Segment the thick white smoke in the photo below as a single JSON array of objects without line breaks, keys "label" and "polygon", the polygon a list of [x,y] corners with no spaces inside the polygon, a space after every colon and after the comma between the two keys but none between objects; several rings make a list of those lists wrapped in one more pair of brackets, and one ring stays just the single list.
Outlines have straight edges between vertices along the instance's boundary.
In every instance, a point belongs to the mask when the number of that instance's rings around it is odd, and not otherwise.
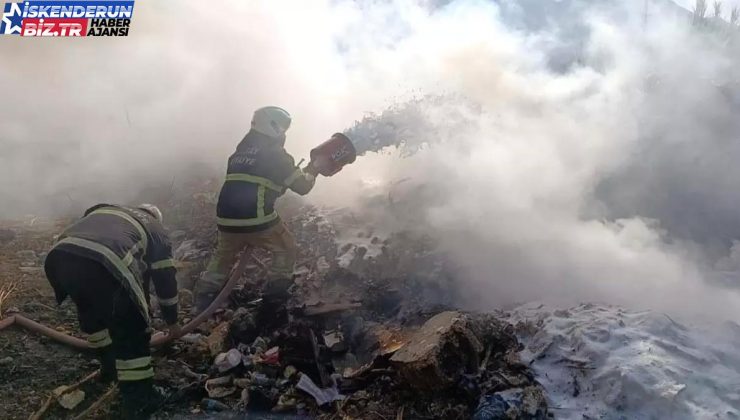
[{"label": "thick white smoke", "polygon": [[[736,315],[736,293],[707,286],[700,252],[682,241],[667,242],[663,212],[642,210],[643,197],[662,194],[661,173],[692,178],[693,169],[661,171],[645,144],[661,144],[660,156],[671,156],[670,142],[678,134],[699,154],[707,138],[717,135],[716,120],[728,121],[728,101],[716,89],[735,80],[731,48],[690,28],[690,18],[665,2],[651,1],[649,19],[645,18],[643,1],[609,2],[407,1],[329,1],[211,2],[170,0],[137,3],[130,37],[118,39],[1,39],[0,86],[7,99],[0,104],[0,215],[64,211],[102,200],[125,201],[151,184],[164,184],[201,166],[218,173],[235,145],[247,129],[252,109],[269,103],[283,106],[295,116],[287,147],[299,158],[335,131],[342,131],[365,113],[427,94],[451,94],[466,100],[430,104],[422,110],[437,129],[429,139],[432,146],[410,157],[366,155],[332,179],[321,179],[311,200],[322,205],[360,203],[363,181],[384,185],[406,177],[425,184],[432,199],[407,217],[436,237],[465,269],[465,294],[478,306],[491,306],[532,299],[599,300],[651,307]],[[703,176],[715,180],[734,168],[712,167]],[[627,178],[637,162],[645,162],[641,179]],[[737,129],[723,122],[723,139],[732,139]],[[458,115],[467,116],[462,129]]]},{"label": "thick white smoke", "polygon": [[[717,156],[709,144],[735,142],[731,106],[718,88],[734,82],[732,48],[691,28],[688,16],[673,8],[662,9],[647,25],[639,2],[617,9],[586,10],[581,16],[585,31],[575,64],[565,71],[554,70],[552,51],[559,51],[561,39],[549,32],[527,33],[513,31],[502,23],[500,9],[490,2],[459,2],[448,5],[444,12],[406,16],[414,32],[384,51],[383,62],[402,63],[411,56],[415,64],[407,67],[411,80],[427,84],[426,89],[461,94],[483,109],[469,110],[469,126],[451,132],[445,128],[460,127],[459,115],[468,109],[454,100],[419,105],[428,116],[420,131],[428,133],[432,147],[407,159],[398,161],[375,176],[388,180],[412,178],[426,185],[426,195],[433,197],[418,208],[418,227],[436,236],[467,271],[468,282],[461,293],[481,308],[533,299],[596,300],[691,313],[736,314],[737,293],[710,287],[705,251],[689,240],[681,241],[661,226],[675,221],[667,211],[646,213],[658,220],[643,218],[639,201],[607,192],[597,193],[607,182],[641,197],[656,196],[655,201],[664,205],[675,199],[675,190],[661,179],[661,168],[692,181],[707,177],[720,184],[733,165]],[[722,166],[706,169],[650,166],[654,163],[671,159],[675,143],[689,144],[696,155]],[[717,206],[686,199],[682,205],[709,208],[708,217],[689,220],[697,232],[703,232]],[[628,183],[618,183],[636,164],[646,168],[639,178],[627,176]],[[662,144],[666,150],[644,153],[649,144]],[[737,193],[726,188],[706,195]],[[384,70],[383,65],[373,61],[364,64]],[[613,219],[618,204],[624,218]]]}]

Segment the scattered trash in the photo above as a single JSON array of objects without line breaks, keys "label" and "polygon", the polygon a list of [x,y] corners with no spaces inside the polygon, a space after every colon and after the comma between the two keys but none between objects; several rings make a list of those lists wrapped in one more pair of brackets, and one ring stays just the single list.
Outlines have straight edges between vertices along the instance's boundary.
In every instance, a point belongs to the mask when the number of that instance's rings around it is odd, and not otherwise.
[{"label": "scattered trash", "polygon": [[243,307],[240,307],[234,312],[230,328],[230,335],[235,341],[243,343],[252,343],[258,336],[258,328],[256,322],[254,313],[248,309]]},{"label": "scattered trash", "polygon": [[85,396],[85,392],[78,389],[67,392],[67,386],[62,386],[54,390],[54,393],[58,401],[61,406],[68,410],[72,410],[84,400]]},{"label": "scattered trash", "polygon": [[212,356],[216,356],[218,354],[223,352],[225,340],[228,333],[229,327],[229,322],[223,322],[213,329],[211,333],[207,338],[208,348]]},{"label": "scattered trash", "polygon": [[241,390],[240,398],[236,405],[237,409],[241,411],[247,410],[246,409],[249,404],[250,399],[249,396],[249,390],[245,388]]},{"label": "scattered trash", "polygon": [[205,388],[210,398],[222,398],[232,394],[237,391],[235,386],[228,386],[232,384],[232,376],[226,376],[207,380],[205,384]]},{"label": "scattered trash", "polygon": [[237,378],[233,380],[233,384],[239,388],[245,389],[249,387],[252,381],[248,378]]},{"label": "scattered trash", "polygon": [[483,395],[473,415],[472,420],[494,420],[507,418],[507,414],[506,414],[510,407],[509,403],[507,403],[501,395],[496,394],[492,395]]},{"label": "scattered trash", "polygon": [[307,417],[309,413],[308,412],[306,408],[307,408],[307,405],[304,403],[298,403],[296,406],[296,414],[299,416]]},{"label": "scattered trash", "polygon": [[234,368],[240,364],[242,360],[242,355],[238,350],[234,348],[227,352],[218,354],[215,359],[214,364],[218,369],[222,373]]},{"label": "scattered trash", "polygon": [[548,418],[546,414],[547,411],[544,396],[540,391],[531,387],[527,389],[512,389],[495,393],[491,395],[482,395],[473,416],[473,420],[493,420],[513,418],[522,418],[534,420],[544,420]]},{"label": "scattered trash", "polygon": [[259,363],[276,365],[279,364],[279,347],[273,347],[268,350],[264,352],[259,360]]},{"label": "scattered trash", "polygon": [[296,396],[287,393],[280,396],[277,403],[273,408],[272,411],[277,413],[295,410],[298,403]]},{"label": "scattered trash", "polygon": [[192,344],[198,343],[202,341],[205,341],[206,337],[201,334],[195,333],[191,333],[183,335],[183,336],[179,339],[187,343]]},{"label": "scattered trash", "polygon": [[335,367],[336,371],[341,373],[343,378],[351,378],[358,372],[362,369],[362,366],[355,355],[351,353],[343,353],[345,354],[335,355],[332,358],[332,363]]},{"label": "scattered trash", "polygon": [[344,340],[344,337],[340,331],[330,331],[323,336],[325,345],[329,348],[332,352],[339,353],[347,351],[347,346]]},{"label": "scattered trash", "polygon": [[194,379],[198,382],[202,382],[206,380],[209,376],[205,374],[201,374],[193,372],[188,366],[182,366],[182,371],[185,375],[185,376],[189,378]]},{"label": "scattered trash", "polygon": [[289,365],[284,369],[283,375],[285,379],[290,379],[297,373],[297,369],[293,366]]},{"label": "scattered trash", "polygon": [[211,399],[205,398],[201,401],[200,407],[205,411],[215,411],[217,412],[229,410],[230,408],[229,406],[219,401]]},{"label": "scattered trash", "polygon": [[311,395],[319,406],[335,401],[344,399],[346,396],[341,395],[336,388],[319,388],[306,374],[301,374],[300,378],[296,386],[299,389]]},{"label": "scattered trash", "polygon": [[254,356],[250,354],[242,354],[242,364],[247,368],[252,368],[254,364]]},{"label": "scattered trash", "polygon": [[259,386],[264,386],[268,387],[274,384],[275,381],[266,375],[262,373],[259,373],[253,372],[251,377],[251,381],[254,385]]},{"label": "scattered trash", "polygon": [[254,353],[262,353],[266,350],[268,345],[267,341],[263,338],[261,337],[257,337],[251,345],[251,346],[254,351]]},{"label": "scattered trash", "polygon": [[66,385],[62,385],[57,387],[52,391],[52,395],[57,398],[60,398],[64,393],[70,391],[71,387]]}]

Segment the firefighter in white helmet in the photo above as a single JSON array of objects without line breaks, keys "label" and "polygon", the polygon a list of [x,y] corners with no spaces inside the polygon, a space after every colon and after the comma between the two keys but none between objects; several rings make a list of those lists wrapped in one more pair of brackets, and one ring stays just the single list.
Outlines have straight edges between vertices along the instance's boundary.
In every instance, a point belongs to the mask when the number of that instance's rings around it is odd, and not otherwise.
[{"label": "firefighter in white helmet", "polygon": [[208,307],[225,283],[227,275],[236,261],[237,254],[248,245],[268,249],[272,254],[271,274],[263,296],[267,308],[287,302],[287,290],[292,283],[293,270],[297,254],[295,240],[282,221],[275,209],[275,201],[289,189],[303,196],[313,188],[317,172],[310,163],[305,170],[296,166],[294,159],[284,148],[286,133],[291,124],[291,115],[281,107],[267,106],[256,110],[251,121],[251,129],[237,146],[235,152],[229,157],[226,178],[219,195],[217,208],[218,245],[205,272],[196,285],[194,313],[200,312]]}]

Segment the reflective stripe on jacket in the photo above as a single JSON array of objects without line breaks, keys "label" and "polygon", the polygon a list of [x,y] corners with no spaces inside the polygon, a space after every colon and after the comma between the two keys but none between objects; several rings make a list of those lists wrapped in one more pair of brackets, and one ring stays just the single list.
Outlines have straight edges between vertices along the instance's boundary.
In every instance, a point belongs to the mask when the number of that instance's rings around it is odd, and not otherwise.
[{"label": "reflective stripe on jacket", "polygon": [[[163,316],[168,323],[174,323],[177,318],[177,286],[170,242],[161,224],[152,216],[143,210],[105,204],[101,204],[87,210],[82,218],[70,226],[62,233],[50,252],[61,250],[98,261],[121,282],[139,308],[145,319],[149,320],[149,286],[150,280],[154,285]],[[66,294],[56,296],[60,302],[66,298]],[[46,267],[47,276],[55,271]],[[48,277],[57,290],[55,279]]]},{"label": "reflective stripe on jacket", "polygon": [[229,158],[226,178],[220,193],[217,208],[217,222],[219,230],[229,232],[254,232],[264,230],[278,223],[279,217],[274,207],[277,199],[290,189],[302,195],[307,194],[314,185],[315,177],[304,172],[296,166],[293,157],[286,152],[279,140],[273,139],[255,131],[250,131],[239,144],[235,152]]}]

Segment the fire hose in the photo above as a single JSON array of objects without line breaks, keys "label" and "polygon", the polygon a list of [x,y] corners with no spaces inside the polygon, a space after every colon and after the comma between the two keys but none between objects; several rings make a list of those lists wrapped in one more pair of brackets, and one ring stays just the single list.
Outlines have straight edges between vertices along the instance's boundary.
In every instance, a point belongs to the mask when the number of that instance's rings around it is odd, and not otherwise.
[{"label": "fire hose", "polygon": [[[341,133],[335,133],[332,137],[311,151],[311,166],[314,166],[321,175],[329,177],[337,173],[346,165],[354,162],[357,155],[355,147],[351,140],[345,135]],[[152,336],[150,346],[160,346],[191,332],[214,312],[226,299],[246,268],[247,252],[245,251],[242,255],[236,267],[231,273],[227,282],[210,306],[182,327],[178,335],[159,333]],[[65,345],[82,350],[87,350],[91,349],[87,341],[55,330],[21,315],[15,314],[4,319],[0,319],[0,331],[12,325],[18,325],[32,331],[48,337]]]},{"label": "fire hose", "polygon": [[[170,342],[182,336],[191,332],[211,315],[227,298],[239,279],[246,269],[247,261],[247,250],[242,255],[236,267],[232,270],[229,278],[227,282],[213,301],[207,308],[181,328],[179,335],[172,335],[159,332],[153,336],[150,343],[151,346],[159,346]],[[0,320],[0,331],[12,325],[17,325],[37,333],[48,337],[56,341],[76,349],[85,350],[92,350],[87,341],[55,330],[19,314],[15,314],[4,319]]]}]

